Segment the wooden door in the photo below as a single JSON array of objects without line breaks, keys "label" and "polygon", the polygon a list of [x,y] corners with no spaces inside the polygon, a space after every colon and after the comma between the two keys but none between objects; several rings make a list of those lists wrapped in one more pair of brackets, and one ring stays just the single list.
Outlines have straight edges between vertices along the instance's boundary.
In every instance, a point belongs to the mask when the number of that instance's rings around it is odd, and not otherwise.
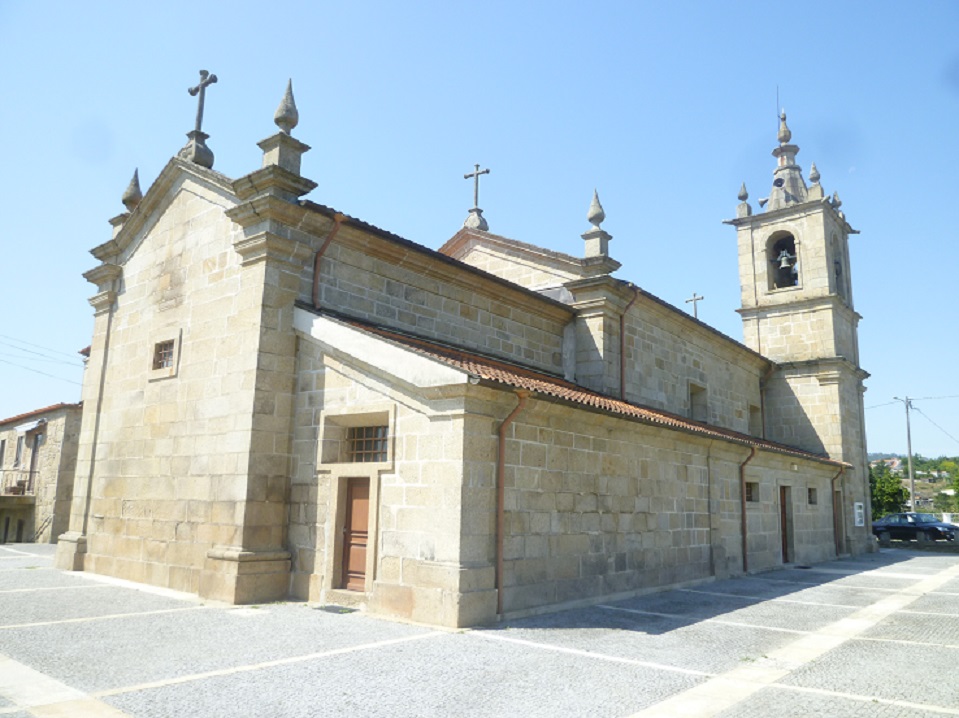
[{"label": "wooden door", "polygon": [[341,585],[348,590],[364,591],[365,587],[367,549],[369,528],[369,500],[370,486],[368,477],[347,478],[346,514],[344,524],[342,570]]}]

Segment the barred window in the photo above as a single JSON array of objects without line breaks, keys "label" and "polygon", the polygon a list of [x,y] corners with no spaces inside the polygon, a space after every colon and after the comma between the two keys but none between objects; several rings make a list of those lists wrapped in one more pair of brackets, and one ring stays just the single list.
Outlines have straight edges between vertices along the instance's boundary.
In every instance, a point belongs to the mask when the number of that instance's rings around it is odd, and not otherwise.
[{"label": "barred window", "polygon": [[347,436],[348,452],[348,462],[387,462],[387,450],[388,426],[384,426],[356,427],[349,427]]},{"label": "barred window", "polygon": [[807,492],[808,500],[808,505],[814,505],[818,504],[818,500],[817,489],[810,487]]},{"label": "barred window", "polygon": [[174,351],[174,340],[159,342],[155,344],[153,360],[153,369],[155,370],[173,367]]},{"label": "barred window", "polygon": [[746,482],[745,486],[746,488],[746,502],[759,502],[759,486],[758,482]]}]

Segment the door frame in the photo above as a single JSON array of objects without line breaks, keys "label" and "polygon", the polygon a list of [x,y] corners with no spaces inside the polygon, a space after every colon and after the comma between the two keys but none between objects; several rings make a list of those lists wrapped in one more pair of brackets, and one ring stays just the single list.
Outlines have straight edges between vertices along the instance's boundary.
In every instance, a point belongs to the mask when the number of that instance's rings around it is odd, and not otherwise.
[{"label": "door frame", "polygon": [[781,558],[783,564],[794,562],[795,556],[793,529],[793,512],[791,492],[791,485],[780,484],[779,489],[779,519],[781,539]]}]

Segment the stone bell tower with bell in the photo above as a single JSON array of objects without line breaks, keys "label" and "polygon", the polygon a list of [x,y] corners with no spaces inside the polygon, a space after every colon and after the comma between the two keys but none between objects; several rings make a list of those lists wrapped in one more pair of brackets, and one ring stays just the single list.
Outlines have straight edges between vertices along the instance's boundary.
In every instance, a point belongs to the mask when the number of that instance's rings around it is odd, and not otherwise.
[{"label": "stone bell tower with bell", "polygon": [[868,551],[870,517],[863,403],[865,371],[860,368],[857,329],[860,316],[854,309],[848,246],[848,236],[859,233],[848,224],[838,196],[824,193],[815,163],[811,164],[808,187],[796,159],[799,149],[794,143],[783,111],[773,156],[776,160],[770,197],[759,200],[761,212],[753,215],[745,185],[740,189],[736,218],[726,222],[737,228],[741,302],[745,344],[776,363],[763,383],[763,432],[767,439],[814,452],[850,464],[834,481],[834,503],[838,553]]}]

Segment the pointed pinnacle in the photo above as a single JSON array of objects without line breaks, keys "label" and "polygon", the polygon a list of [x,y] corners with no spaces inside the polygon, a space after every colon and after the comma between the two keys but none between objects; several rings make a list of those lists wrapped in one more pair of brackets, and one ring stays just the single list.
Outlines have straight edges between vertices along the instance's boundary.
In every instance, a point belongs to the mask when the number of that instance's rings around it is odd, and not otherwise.
[{"label": "pointed pinnacle", "polygon": [[786,124],[786,114],[784,108],[780,115],[780,126],[777,138],[781,144],[787,144],[791,138],[791,132]]},{"label": "pointed pinnacle", "polygon": [[142,193],[139,182],[138,175],[138,167],[134,172],[133,177],[122,195],[121,200],[127,210],[132,212],[142,199]]},{"label": "pointed pinnacle", "polygon": [[819,172],[814,162],[811,163],[810,172],[809,178],[811,182],[818,184],[821,177]]},{"label": "pointed pinnacle", "polygon": [[274,122],[280,129],[284,133],[289,135],[298,123],[298,112],[295,103],[292,87],[292,81],[290,78],[285,93],[276,111],[274,118]]},{"label": "pointed pinnacle", "polygon": [[738,194],[738,199],[742,202],[748,201],[748,192],[745,183],[743,182],[740,190]]},{"label": "pointed pinnacle", "polygon": [[588,221],[597,229],[599,229],[601,223],[605,220],[606,216],[598,197],[598,192],[594,189],[594,194],[589,209],[587,217]]},{"label": "pointed pinnacle", "polygon": [[832,199],[832,203],[831,203],[834,208],[838,210],[842,205],[842,201],[839,197],[838,192],[834,192]]}]

